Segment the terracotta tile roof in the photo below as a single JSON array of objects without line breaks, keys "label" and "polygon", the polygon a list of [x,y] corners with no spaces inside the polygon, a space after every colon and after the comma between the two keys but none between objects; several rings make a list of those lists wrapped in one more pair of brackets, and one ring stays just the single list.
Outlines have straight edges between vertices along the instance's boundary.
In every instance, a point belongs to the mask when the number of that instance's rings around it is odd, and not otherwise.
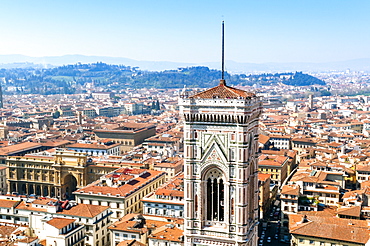
[{"label": "terracotta tile roof", "polygon": [[[109,206],[105,206],[86,204],[78,204],[75,206],[73,206],[69,209],[65,209],[61,211],[56,213],[56,214],[61,215],[66,215],[82,217],[89,218],[93,218],[108,209],[109,209]],[[23,201],[21,201],[16,207],[16,209],[24,210],[33,211],[47,212],[48,208],[44,207],[45,208],[32,206],[32,203],[27,203]]]},{"label": "terracotta tile roof", "polygon": [[83,217],[93,218],[103,212],[110,208],[109,206],[94,205],[88,204],[79,204],[75,206],[72,206],[70,209],[61,211],[62,212],[57,212],[57,214],[65,215],[69,215]]},{"label": "terracotta tile roof", "polygon": [[26,243],[28,244],[33,242],[39,238],[37,237],[25,237],[27,238],[18,239],[17,242]]},{"label": "terracotta tile roof", "polygon": [[40,144],[44,146],[51,147],[57,147],[67,144],[71,143],[70,141],[66,140],[52,140],[50,141],[49,141],[41,143]]},{"label": "terracotta tile roof", "polygon": [[342,146],[344,144],[340,143],[332,142],[327,145],[330,147],[337,148]]},{"label": "terracotta tile roof", "polygon": [[271,138],[286,139],[291,139],[291,137],[290,136],[282,135],[277,135],[271,134],[269,136],[271,140]]},{"label": "terracotta tile roof", "polygon": [[299,195],[299,186],[286,185],[285,184],[282,188],[281,194],[290,195],[294,195],[298,197]]},{"label": "terracotta tile roof", "polygon": [[370,187],[370,180],[368,180],[363,182],[359,185],[361,185],[361,189],[366,189],[364,188]]},{"label": "terracotta tile roof", "polygon": [[110,150],[109,149],[122,145],[120,143],[112,144],[112,145],[94,144],[74,143],[76,144],[67,145],[66,148],[75,148],[90,149]]},{"label": "terracotta tile roof", "polygon": [[296,150],[280,149],[282,150],[261,150],[262,153],[268,155],[278,155],[287,156],[291,158],[294,158],[296,156],[297,152]]},{"label": "terracotta tile roof", "polygon": [[155,163],[154,165],[155,167],[170,168],[175,168],[179,166],[180,164],[180,166],[183,165],[183,161],[181,160],[182,161],[174,162],[175,163],[165,162]]},{"label": "terracotta tile roof", "polygon": [[114,230],[132,232],[142,234],[148,231],[148,230],[152,230],[163,226],[167,224],[169,224],[169,222],[165,221],[163,221],[147,219],[140,214],[127,214],[118,221],[109,226],[109,229]]},{"label": "terracotta tile roof", "polygon": [[152,232],[152,234],[148,236],[148,238],[152,238],[158,240],[170,241],[181,242],[183,241],[183,230],[180,229],[175,226],[176,225],[171,224],[167,224],[167,225],[161,227]]},{"label": "terracotta tile roof", "polygon": [[268,180],[271,176],[271,174],[262,173],[258,173],[258,180],[263,181],[264,181]]},{"label": "terracotta tile roof", "polygon": [[354,206],[350,207],[346,207],[338,208],[337,213],[339,215],[351,216],[356,217],[360,217],[361,210],[361,206]]},{"label": "terracotta tile roof", "polygon": [[[130,169],[122,168],[104,177],[107,178],[112,177],[114,183],[117,183],[118,179],[123,181],[128,179],[129,181],[117,187],[111,186],[106,186],[102,185],[100,180],[94,182],[89,185],[74,192],[75,194],[90,193],[95,194],[95,195],[100,193],[104,195],[110,194],[114,196],[118,195],[122,197],[125,197],[129,195],[134,191],[140,187],[141,188],[145,184],[160,177],[165,175],[165,172],[157,171],[153,170],[139,169]],[[136,174],[138,177],[133,176]],[[126,174],[125,170],[128,170]]]},{"label": "terracotta tile roof", "polygon": [[259,140],[258,141],[263,144],[265,144],[269,141],[270,137],[262,134],[259,135]]},{"label": "terracotta tile roof", "polygon": [[258,163],[259,166],[275,166],[279,167],[283,165],[282,164],[274,161],[272,160],[260,160]]},{"label": "terracotta tile roof", "polygon": [[127,240],[123,241],[116,245],[119,246],[144,246],[146,245],[142,243],[138,241],[137,241],[134,239],[130,240]]},{"label": "terracotta tile roof", "polygon": [[258,159],[259,159],[258,165],[261,166],[282,166],[288,159],[288,157],[275,155],[266,155],[262,154]]},{"label": "terracotta tile roof", "polygon": [[71,224],[76,221],[74,219],[58,218],[54,218],[46,222],[50,225],[58,229],[61,229]]},{"label": "terracotta tile roof", "polygon": [[19,201],[9,200],[1,199],[0,202],[0,208],[10,208],[15,207],[21,202]]},{"label": "terracotta tile roof", "polygon": [[[20,225],[9,223],[2,223],[4,224],[0,226],[0,235],[2,235],[2,238],[8,237],[9,239],[12,233],[13,234],[17,229],[18,231],[18,229]],[[6,243],[5,245],[7,245]]]},{"label": "terracotta tile roof", "polygon": [[221,83],[217,86],[209,89],[205,91],[201,92],[189,97],[189,98],[200,99],[212,99],[214,98],[229,99],[249,98],[256,97],[255,93],[247,92],[242,90],[227,86]]},{"label": "terracotta tile roof", "polygon": [[179,174],[164,184],[155,191],[155,194],[158,195],[167,196],[180,197],[184,197],[184,173],[179,173]]},{"label": "terracotta tile roof", "polygon": [[47,210],[47,208],[37,208],[32,206],[32,204],[24,202],[25,201],[21,201],[16,207],[16,209],[21,210],[35,211],[46,212]]},{"label": "terracotta tile roof", "polygon": [[172,190],[164,188],[160,188],[156,190],[155,194],[158,195],[168,196],[177,197],[184,197],[184,191],[176,190]]},{"label": "terracotta tile roof", "polygon": [[356,170],[359,171],[365,171],[370,172],[370,165],[365,165],[360,164],[356,165]]},{"label": "terracotta tile roof", "polygon": [[304,223],[304,214],[293,214],[289,216],[289,228],[290,232],[294,235],[299,235],[332,240],[335,240],[343,242],[350,242],[354,243],[367,244],[370,238],[369,229],[367,221],[346,219],[324,216],[311,216],[306,213],[307,219]]},{"label": "terracotta tile roof", "polygon": [[317,141],[311,138],[293,138],[292,140],[293,142],[297,142],[312,143],[317,143]]},{"label": "terracotta tile roof", "polygon": [[8,146],[6,147],[0,148],[0,155],[7,155],[19,152],[21,151],[25,151],[37,148],[41,148],[42,146],[42,145],[38,143],[29,142],[26,142],[22,143]]},{"label": "terracotta tile roof", "polygon": [[59,199],[47,198],[39,198],[35,200],[31,203],[33,204],[42,205],[46,205],[50,203],[51,202],[57,202],[58,200]]}]

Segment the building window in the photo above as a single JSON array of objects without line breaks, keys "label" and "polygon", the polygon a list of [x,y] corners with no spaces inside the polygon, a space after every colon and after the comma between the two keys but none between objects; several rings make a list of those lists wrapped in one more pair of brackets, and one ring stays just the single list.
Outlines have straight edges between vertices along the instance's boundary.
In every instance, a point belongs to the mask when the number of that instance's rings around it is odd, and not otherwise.
[{"label": "building window", "polygon": [[310,244],[314,244],[314,241],[312,240],[309,241]]},{"label": "building window", "polygon": [[221,174],[219,170],[214,169],[210,173],[206,186],[206,191],[207,203],[206,207],[207,211],[207,220],[216,221],[224,221],[224,185],[222,177],[221,179]]},{"label": "building window", "polygon": [[301,243],[305,242],[303,241],[305,240],[300,238],[299,241]]}]

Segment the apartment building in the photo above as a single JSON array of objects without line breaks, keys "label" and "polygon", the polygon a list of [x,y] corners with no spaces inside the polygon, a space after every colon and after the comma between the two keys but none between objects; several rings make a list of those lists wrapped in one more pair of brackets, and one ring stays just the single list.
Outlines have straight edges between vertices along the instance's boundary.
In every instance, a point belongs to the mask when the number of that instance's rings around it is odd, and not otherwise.
[{"label": "apartment building", "polygon": [[127,214],[118,221],[117,221],[110,226],[109,229],[111,233],[111,237],[112,245],[117,245],[122,242],[126,242],[129,240],[135,240],[145,245],[170,245],[179,246],[183,245],[183,219],[178,219],[167,217],[156,216],[152,215],[132,214]]},{"label": "apartment building", "polygon": [[163,184],[165,179],[165,173],[159,171],[143,169],[137,169],[121,168],[116,170],[115,170],[108,174],[103,176],[98,180],[84,187],[79,189],[73,193],[78,203],[100,205],[109,206],[113,212],[112,217],[113,222],[117,220],[126,214],[133,213],[141,213],[143,208],[142,206],[141,199],[151,192],[155,190]]},{"label": "apartment building", "polygon": [[291,137],[282,135],[270,134],[269,137],[270,137],[269,141],[274,144],[273,145],[273,146],[278,149],[291,149]]},{"label": "apartment building", "polygon": [[282,184],[286,179],[288,175],[288,164],[289,158],[284,156],[270,155],[263,154],[259,156],[258,161],[258,169],[260,173],[269,174],[271,175],[271,183],[281,186]]},{"label": "apartment building", "polygon": [[121,144],[119,143],[115,143],[108,140],[108,141],[97,143],[76,143],[68,145],[65,147],[67,148],[74,151],[81,153],[85,153],[90,156],[101,156],[116,155],[120,155],[120,148]]},{"label": "apartment building", "polygon": [[282,188],[280,197],[281,203],[282,218],[283,222],[287,221],[288,217],[288,215],[297,213],[298,211],[298,200],[301,194],[300,193],[300,187],[297,185],[284,185]]},{"label": "apartment building", "polygon": [[[0,222],[12,223],[22,225],[27,225],[30,229],[31,234],[43,239],[61,242],[56,245],[69,245],[106,246],[110,245],[110,236],[107,229],[111,222],[110,218],[111,214],[110,208],[106,206],[93,205],[87,204],[78,204],[67,201],[61,201],[56,199],[28,197],[24,196],[2,196],[0,200],[0,209],[1,213]],[[53,221],[54,218],[63,218],[63,220],[59,219]]]},{"label": "apartment building", "polygon": [[264,216],[267,212],[269,209],[273,198],[271,197],[270,184],[270,174],[267,174],[259,173],[258,176],[259,197],[259,219],[264,218]]},{"label": "apartment building", "polygon": [[143,214],[148,215],[158,215],[162,216],[169,217],[183,218],[184,206],[184,174],[180,173],[164,184],[156,190],[152,192],[146,196],[142,199],[143,207]]}]

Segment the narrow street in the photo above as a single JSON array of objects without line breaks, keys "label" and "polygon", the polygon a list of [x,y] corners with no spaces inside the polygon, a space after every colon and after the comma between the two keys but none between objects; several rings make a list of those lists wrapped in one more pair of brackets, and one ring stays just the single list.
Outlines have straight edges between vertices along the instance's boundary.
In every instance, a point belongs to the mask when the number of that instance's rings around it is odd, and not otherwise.
[{"label": "narrow street", "polygon": [[259,234],[258,232],[259,238],[258,244],[259,246],[270,245],[277,245],[286,246],[290,244],[289,240],[288,239],[288,243],[281,240],[285,240],[288,238],[284,238],[284,234],[281,234],[282,226],[280,220],[275,218],[280,218],[280,216],[270,216],[277,212],[272,212],[266,217],[269,217],[265,220],[261,220],[261,222],[259,226]]}]

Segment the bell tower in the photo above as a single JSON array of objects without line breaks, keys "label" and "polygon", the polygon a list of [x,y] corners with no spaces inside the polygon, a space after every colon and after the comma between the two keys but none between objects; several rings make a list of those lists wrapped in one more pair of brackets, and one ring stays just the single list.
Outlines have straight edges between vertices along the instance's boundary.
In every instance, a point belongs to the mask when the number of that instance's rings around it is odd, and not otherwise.
[{"label": "bell tower", "polygon": [[184,123],[184,148],[185,154],[184,158],[185,180],[185,225],[184,229],[185,245],[225,245],[230,246],[234,245],[253,246],[257,245],[258,205],[257,155],[258,121],[263,108],[261,98],[252,93],[227,86],[222,74],[222,78],[219,85],[215,87],[191,96],[185,95],[180,95],[179,102]]}]

